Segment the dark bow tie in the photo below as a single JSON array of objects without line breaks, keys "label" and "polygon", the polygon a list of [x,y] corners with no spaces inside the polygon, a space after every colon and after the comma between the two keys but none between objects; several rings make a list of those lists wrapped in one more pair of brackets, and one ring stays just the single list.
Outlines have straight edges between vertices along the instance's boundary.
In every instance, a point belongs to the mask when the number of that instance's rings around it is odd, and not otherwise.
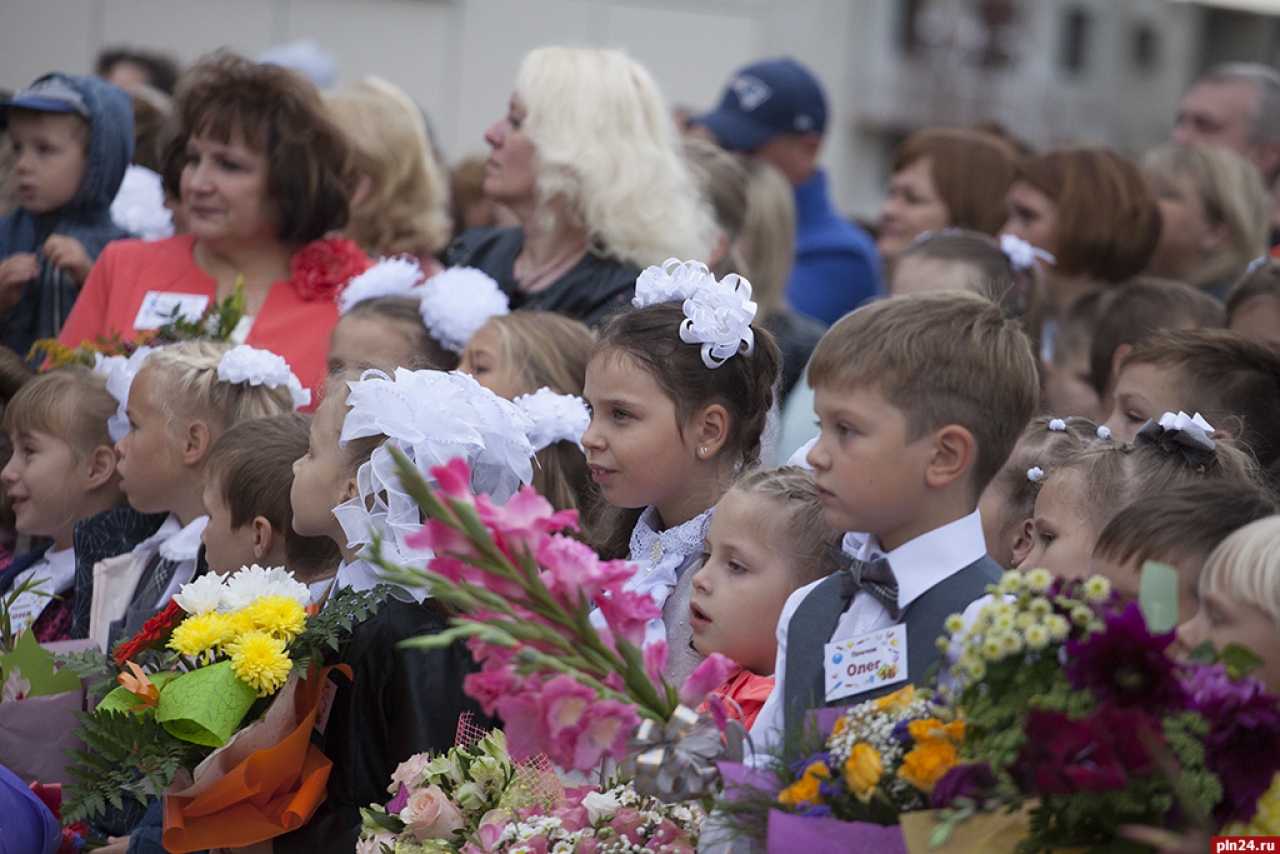
[{"label": "dark bow tie", "polygon": [[901,613],[898,603],[898,584],[887,559],[882,557],[871,561],[863,561],[849,555],[834,543],[827,543],[827,549],[840,567],[841,585],[840,593],[843,598],[850,600],[860,591],[865,591],[878,601],[886,610],[892,619],[897,620]]}]

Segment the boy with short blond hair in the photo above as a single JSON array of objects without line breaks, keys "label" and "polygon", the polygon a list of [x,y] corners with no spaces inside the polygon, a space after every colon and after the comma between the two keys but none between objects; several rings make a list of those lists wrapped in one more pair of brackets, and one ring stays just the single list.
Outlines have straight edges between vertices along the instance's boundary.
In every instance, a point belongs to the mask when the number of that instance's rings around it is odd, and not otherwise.
[{"label": "boy with short blond hair", "polygon": [[[778,626],[777,684],[751,732],[758,745],[777,744],[782,730],[796,731],[808,709],[833,703],[853,705],[922,680],[939,658],[937,644],[947,617],[973,603],[1001,576],[1000,567],[987,556],[977,501],[983,489],[1002,466],[1038,406],[1038,373],[1031,343],[1016,321],[1007,320],[996,306],[973,293],[954,291],[883,300],[842,318],[817,345],[809,369],[821,434],[808,456],[829,525],[845,533],[838,556],[843,570],[790,595]],[[885,664],[865,679],[859,654]]]},{"label": "boy with short blond hair", "polygon": [[128,94],[98,78],[55,73],[44,76],[9,100],[0,102],[0,127],[7,128],[11,150],[11,178],[21,207],[0,221],[0,342],[24,356],[36,339],[56,337],[95,259],[109,241],[131,236],[111,220],[110,209],[134,150],[133,108]]}]

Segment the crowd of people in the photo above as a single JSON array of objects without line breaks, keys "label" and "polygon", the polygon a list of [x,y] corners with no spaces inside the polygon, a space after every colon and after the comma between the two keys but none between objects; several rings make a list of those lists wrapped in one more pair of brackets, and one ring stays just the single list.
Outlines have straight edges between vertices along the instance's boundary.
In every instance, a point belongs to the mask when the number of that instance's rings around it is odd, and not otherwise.
[{"label": "crowd of people", "polygon": [[[374,76],[325,90],[299,70],[219,50],[181,71],[165,58],[119,50],[103,56],[96,76],[50,73],[0,103],[10,211],[0,222],[0,395],[7,438],[0,588],[12,626],[44,642],[83,637],[106,649],[133,635],[194,577],[284,565],[323,608],[336,589],[375,589],[383,580],[367,549],[374,540],[411,562],[401,489],[377,462],[385,442],[448,444],[473,467],[476,488],[502,500],[529,482],[558,509],[578,510],[584,539],[604,557],[635,562],[631,587],[662,608],[646,632],[669,643],[666,673],[677,684],[712,652],[739,663],[719,693],[733,700],[760,751],[775,743],[824,692],[824,645],[903,623],[912,680],[935,665],[947,615],[972,608],[1006,569],[1106,576],[1124,601],[1137,600],[1148,560],[1177,569],[1178,649],[1240,642],[1262,661],[1257,676],[1280,695],[1280,263],[1270,259],[1280,219],[1270,195],[1280,180],[1280,72],[1246,63],[1211,68],[1186,94],[1168,140],[1135,160],[1105,146],[1034,147],[997,127],[920,129],[897,147],[878,222],[861,227],[836,211],[820,158],[829,115],[821,84],[800,61],[770,58],[736,71],[708,110],[679,124],[647,69],[620,51],[543,47],[529,53],[486,135],[488,159],[445,164],[417,105],[394,84]],[[451,747],[461,713],[482,714],[461,683],[474,666],[463,643],[421,653],[397,642],[446,628],[448,610],[419,589],[392,587],[379,611],[351,631],[321,747],[333,762],[327,798],[309,823],[272,841],[273,851],[353,852],[364,806],[384,800],[386,781],[408,755]],[[159,852],[160,806],[112,812],[100,827],[108,854]]]}]

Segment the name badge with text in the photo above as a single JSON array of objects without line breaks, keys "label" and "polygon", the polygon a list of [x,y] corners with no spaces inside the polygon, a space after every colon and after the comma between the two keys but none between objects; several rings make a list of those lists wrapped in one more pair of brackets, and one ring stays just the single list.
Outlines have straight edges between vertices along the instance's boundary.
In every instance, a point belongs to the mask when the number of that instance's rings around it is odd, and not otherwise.
[{"label": "name badge with text", "polygon": [[829,702],[908,680],[906,624],[900,623],[850,638],[828,643],[824,646],[825,686],[825,700]]},{"label": "name badge with text", "polygon": [[192,322],[199,320],[211,300],[207,295],[172,292],[148,291],[145,295],[134,323],[135,330],[149,330],[156,329],[179,317]]}]

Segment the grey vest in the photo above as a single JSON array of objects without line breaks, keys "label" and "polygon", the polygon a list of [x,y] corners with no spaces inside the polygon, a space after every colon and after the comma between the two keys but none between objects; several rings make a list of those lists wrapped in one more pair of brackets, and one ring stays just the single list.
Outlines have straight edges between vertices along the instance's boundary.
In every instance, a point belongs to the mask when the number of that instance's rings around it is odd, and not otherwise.
[{"label": "grey vest", "polygon": [[[892,684],[840,699],[829,704],[825,700],[824,645],[831,641],[841,616],[853,601],[840,595],[841,577],[838,573],[826,578],[805,597],[789,621],[785,665],[784,732],[790,734],[797,731],[805,713],[810,709],[829,705],[850,706],[886,695],[904,687],[905,683]],[[907,625],[908,681],[918,680],[942,657],[935,641],[944,634],[944,620],[985,594],[987,585],[998,582],[1002,574],[1001,567],[986,555],[929,589],[910,604],[900,617]]]}]

